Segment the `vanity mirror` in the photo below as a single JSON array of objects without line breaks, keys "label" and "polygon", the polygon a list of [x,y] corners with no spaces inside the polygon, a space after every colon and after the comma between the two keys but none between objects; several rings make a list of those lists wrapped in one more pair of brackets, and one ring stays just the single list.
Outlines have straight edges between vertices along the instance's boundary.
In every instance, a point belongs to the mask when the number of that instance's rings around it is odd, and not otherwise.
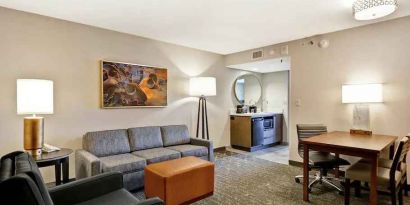
[{"label": "vanity mirror", "polygon": [[259,80],[255,75],[251,74],[246,74],[241,76],[240,76],[235,80],[234,89],[235,95],[240,104],[252,105],[257,103],[260,99],[261,98],[262,88],[261,84]]}]

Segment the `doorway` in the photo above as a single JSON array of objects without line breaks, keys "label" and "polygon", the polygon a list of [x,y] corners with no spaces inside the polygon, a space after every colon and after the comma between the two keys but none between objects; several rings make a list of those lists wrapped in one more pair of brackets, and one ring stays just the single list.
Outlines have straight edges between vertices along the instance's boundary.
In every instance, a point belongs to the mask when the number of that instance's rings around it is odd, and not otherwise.
[{"label": "doorway", "polygon": [[254,152],[248,153],[233,149],[231,150],[245,154],[249,154],[262,159],[278,163],[285,164],[289,164],[289,108],[290,86],[290,57],[285,57],[279,58],[257,61],[238,65],[232,65],[227,67],[250,71],[258,77],[262,88],[262,96],[258,103],[262,112],[278,113],[282,113],[282,140],[281,144]]}]

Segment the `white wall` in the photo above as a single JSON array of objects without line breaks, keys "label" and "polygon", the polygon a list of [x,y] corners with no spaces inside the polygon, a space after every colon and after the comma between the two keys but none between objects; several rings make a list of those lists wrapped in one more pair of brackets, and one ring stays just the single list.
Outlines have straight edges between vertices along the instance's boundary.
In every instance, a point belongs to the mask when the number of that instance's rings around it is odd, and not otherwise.
[{"label": "white wall", "polygon": [[[231,93],[232,86],[236,77],[246,72],[238,71],[224,68],[224,56],[129,35],[74,23],[7,9],[0,7],[0,79],[1,84],[0,89],[1,96],[0,103],[0,156],[15,150],[23,150],[23,116],[16,115],[16,78],[36,78],[54,80],[55,110],[54,114],[45,116],[45,141],[50,144],[74,149],[81,148],[81,137],[85,132],[91,131],[153,125],[186,124],[193,128],[196,121],[197,98],[188,97],[188,80],[190,76],[215,76],[217,80],[217,96],[209,98],[208,104],[210,123],[210,135],[216,147],[229,145],[229,111],[234,102]],[[168,107],[164,108],[106,109],[100,109],[100,63],[102,59],[159,66],[168,68],[169,81],[168,90]],[[44,171],[47,181],[53,180],[53,169],[49,168]],[[74,177],[74,157],[71,156],[70,177]],[[193,136],[195,129],[190,129]]]},{"label": "white wall", "polygon": [[288,127],[289,123],[288,119],[288,111],[289,77],[289,71],[281,71],[279,72],[265,73],[261,75],[263,95],[264,102],[263,103],[264,111],[271,112],[283,112],[284,117],[283,124],[283,141],[288,143]]}]

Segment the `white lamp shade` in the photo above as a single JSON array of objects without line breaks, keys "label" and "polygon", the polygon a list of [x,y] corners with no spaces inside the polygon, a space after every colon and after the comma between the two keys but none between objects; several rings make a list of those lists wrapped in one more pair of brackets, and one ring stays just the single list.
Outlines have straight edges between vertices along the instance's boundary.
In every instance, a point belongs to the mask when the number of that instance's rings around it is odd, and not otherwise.
[{"label": "white lamp shade", "polygon": [[216,79],[213,77],[193,77],[195,78],[191,78],[189,83],[190,95],[193,96],[202,96],[200,95],[207,96],[216,96]]},{"label": "white lamp shade", "polygon": [[53,81],[48,80],[32,79],[17,79],[17,114],[53,114]]},{"label": "white lamp shade", "polygon": [[382,84],[359,84],[355,85],[343,85],[342,88],[342,103],[374,103],[383,102],[383,89]]}]

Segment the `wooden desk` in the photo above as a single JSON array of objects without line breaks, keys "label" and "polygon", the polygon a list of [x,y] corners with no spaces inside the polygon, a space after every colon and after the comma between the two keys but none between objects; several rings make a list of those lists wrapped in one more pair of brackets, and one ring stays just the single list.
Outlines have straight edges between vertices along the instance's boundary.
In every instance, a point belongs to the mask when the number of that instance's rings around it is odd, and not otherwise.
[{"label": "wooden desk", "polygon": [[[365,135],[351,134],[347,132],[336,131],[308,138],[300,142],[304,145],[304,153],[308,153],[309,150],[323,151],[328,152],[353,156],[365,158],[369,159],[372,164],[372,168],[370,184],[370,204],[375,205],[377,204],[377,180],[378,159],[381,151],[389,147],[390,149],[390,153],[394,153],[391,150],[394,149],[394,144],[398,137],[397,136],[377,135],[376,134],[370,135]],[[303,201],[309,201],[308,185],[309,181],[308,172],[309,154],[304,154],[303,164]]]}]

